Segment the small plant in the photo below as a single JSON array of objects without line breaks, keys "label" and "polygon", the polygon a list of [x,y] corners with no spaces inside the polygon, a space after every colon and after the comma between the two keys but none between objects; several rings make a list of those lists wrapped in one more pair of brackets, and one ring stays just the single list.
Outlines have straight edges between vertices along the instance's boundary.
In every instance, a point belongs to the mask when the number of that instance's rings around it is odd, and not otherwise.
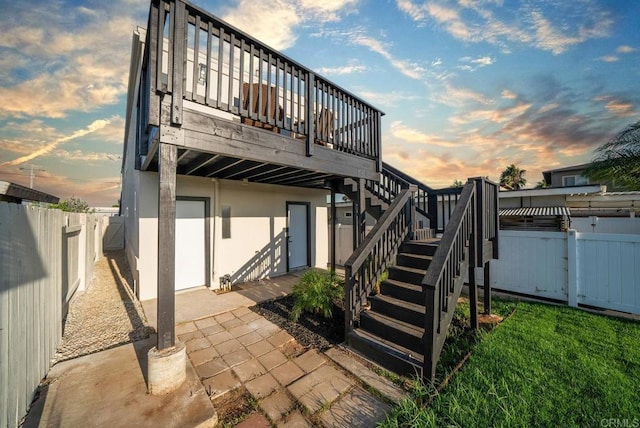
[{"label": "small plant", "polygon": [[303,275],[298,283],[293,288],[294,305],[292,311],[291,317],[293,321],[297,321],[303,311],[313,312],[327,318],[332,317],[332,307],[335,302],[340,300],[343,296],[343,287],[335,273],[325,272],[315,269],[308,271]]}]

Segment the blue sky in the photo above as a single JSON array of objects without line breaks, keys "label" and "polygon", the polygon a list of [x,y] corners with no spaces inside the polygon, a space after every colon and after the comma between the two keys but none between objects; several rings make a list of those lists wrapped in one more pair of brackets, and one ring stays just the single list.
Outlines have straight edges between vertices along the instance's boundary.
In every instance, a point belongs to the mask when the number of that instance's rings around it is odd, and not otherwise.
[{"label": "blue sky", "polygon": [[[511,162],[527,170],[526,177],[532,186],[541,179],[542,170],[590,161],[594,149],[640,117],[640,33],[637,22],[640,15],[640,2],[589,0],[510,1],[498,0],[417,1],[407,0],[239,0],[227,1],[197,0],[198,5],[316,71],[383,110],[383,158],[433,187],[446,187],[456,179],[482,175],[495,179]],[[149,3],[138,0],[18,2],[1,1],[0,44],[0,179],[29,185],[29,168],[36,169],[35,188],[63,197],[80,196],[94,205],[111,205],[118,200],[126,92],[132,31],[138,26],[145,26]]]}]

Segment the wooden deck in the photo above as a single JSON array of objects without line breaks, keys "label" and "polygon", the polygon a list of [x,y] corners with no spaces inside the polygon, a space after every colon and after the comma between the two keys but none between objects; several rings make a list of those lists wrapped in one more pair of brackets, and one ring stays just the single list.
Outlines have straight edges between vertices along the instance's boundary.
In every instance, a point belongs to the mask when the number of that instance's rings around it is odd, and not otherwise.
[{"label": "wooden deck", "polygon": [[138,100],[129,100],[130,107],[135,101],[139,107],[137,167],[142,170],[158,170],[160,144],[174,145],[178,150],[176,164],[178,174],[214,177],[309,187],[328,187],[327,182],[346,177],[377,181],[381,167],[381,111],[281,53],[272,49],[209,13],[183,0],[153,0],[151,5],[147,30],[144,34],[144,46],[138,53],[141,57]]}]

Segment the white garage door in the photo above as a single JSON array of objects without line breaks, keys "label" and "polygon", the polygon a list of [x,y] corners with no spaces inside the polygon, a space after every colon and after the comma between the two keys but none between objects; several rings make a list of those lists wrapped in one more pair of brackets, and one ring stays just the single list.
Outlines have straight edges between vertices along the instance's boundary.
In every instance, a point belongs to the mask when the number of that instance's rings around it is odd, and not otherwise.
[{"label": "white garage door", "polygon": [[176,203],[176,222],[175,235],[176,251],[175,258],[176,262],[175,271],[175,289],[178,290],[205,285],[206,284],[205,259],[206,255],[205,246],[205,201],[196,201],[178,200]]}]

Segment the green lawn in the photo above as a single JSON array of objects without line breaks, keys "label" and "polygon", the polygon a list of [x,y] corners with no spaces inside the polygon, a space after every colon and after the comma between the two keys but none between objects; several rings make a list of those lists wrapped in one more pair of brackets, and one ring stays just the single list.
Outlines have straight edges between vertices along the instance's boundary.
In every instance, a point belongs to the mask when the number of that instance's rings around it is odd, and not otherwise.
[{"label": "green lawn", "polygon": [[389,413],[382,427],[445,426],[477,427],[617,426],[640,427],[640,323],[602,316],[564,307],[522,302],[517,304],[515,312],[491,333],[483,336],[473,349],[471,357],[447,387],[426,408],[419,405],[428,401],[432,388],[417,384],[414,399],[402,402]]}]

